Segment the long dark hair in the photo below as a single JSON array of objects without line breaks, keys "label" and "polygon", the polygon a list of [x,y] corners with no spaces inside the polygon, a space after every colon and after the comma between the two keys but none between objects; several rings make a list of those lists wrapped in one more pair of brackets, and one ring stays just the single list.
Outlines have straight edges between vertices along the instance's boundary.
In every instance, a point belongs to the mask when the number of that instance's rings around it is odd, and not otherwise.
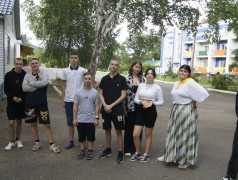
[{"label": "long dark hair", "polygon": [[139,64],[141,66],[141,70],[138,74],[138,76],[142,76],[142,71],[143,73],[142,67],[142,63],[138,60],[134,60],[136,61],[133,61],[128,71],[129,74],[132,75],[133,75],[133,66],[136,66],[134,65]]}]

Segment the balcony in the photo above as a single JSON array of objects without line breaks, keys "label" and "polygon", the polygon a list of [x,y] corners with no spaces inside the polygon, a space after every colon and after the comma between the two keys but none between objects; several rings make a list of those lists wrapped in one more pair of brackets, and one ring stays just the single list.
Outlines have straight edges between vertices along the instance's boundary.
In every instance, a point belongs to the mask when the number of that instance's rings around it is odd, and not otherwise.
[{"label": "balcony", "polygon": [[213,55],[218,56],[226,56],[226,50],[225,49],[223,50],[215,50],[215,54]]},{"label": "balcony", "polygon": [[196,71],[201,72],[207,72],[207,68],[205,67],[198,67],[198,70]]},{"label": "balcony", "polygon": [[185,51],[184,54],[184,56],[191,57],[192,55],[192,51]]},{"label": "balcony", "polygon": [[198,56],[207,56],[207,51],[198,51]]},{"label": "balcony", "polygon": [[214,67],[214,72],[217,73],[217,72],[222,73],[226,72],[225,71],[225,68],[221,67],[216,67],[215,69]]}]

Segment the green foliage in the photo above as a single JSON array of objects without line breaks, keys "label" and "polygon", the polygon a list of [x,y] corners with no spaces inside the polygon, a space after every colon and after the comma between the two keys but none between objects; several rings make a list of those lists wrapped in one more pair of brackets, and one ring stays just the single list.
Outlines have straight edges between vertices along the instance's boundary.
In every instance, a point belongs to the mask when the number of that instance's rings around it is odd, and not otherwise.
[{"label": "green foliage", "polygon": [[228,23],[228,31],[233,30],[233,31],[237,38],[238,36],[238,22],[237,17],[238,1],[234,0],[210,0],[207,5],[208,9],[208,13],[207,22],[209,23],[209,27],[210,27],[207,31],[205,35],[205,38],[209,40],[211,42],[218,42],[219,38],[220,38],[219,29],[219,21],[223,21],[227,23]]},{"label": "green foliage", "polygon": [[192,74],[190,77],[196,81],[197,83],[198,81],[198,79],[199,75],[197,74]]},{"label": "green foliage", "polygon": [[[114,41],[113,31],[120,22],[127,20],[130,35],[137,34],[136,40],[131,42],[130,48],[134,50],[134,55],[128,58],[127,54],[122,55],[122,63],[130,62],[136,58],[141,60],[156,59],[160,59],[160,38],[154,36],[149,38],[137,35],[145,31],[155,35],[161,35],[166,32],[166,27],[176,25],[179,21],[180,27],[184,30],[192,30],[196,29],[199,16],[199,11],[191,5],[185,1],[160,1],[156,0],[146,1],[136,1],[138,0],[124,1],[121,8],[117,9],[119,0],[95,1],[76,0],[64,1],[41,0],[39,5],[34,4],[34,0],[25,0],[22,6],[27,15],[30,26],[37,38],[43,40],[45,48],[45,55],[47,62],[50,61],[49,65],[57,65],[58,67],[67,66],[70,52],[74,50],[78,52],[81,65],[87,66],[90,60],[97,63],[99,58],[99,67],[104,68],[108,65],[108,61],[112,55],[112,53],[116,48]],[[96,34],[95,31],[99,24],[107,24],[103,32],[101,31]],[[102,18],[97,18],[97,14],[96,3],[100,3],[103,10],[99,13]],[[94,39],[99,36],[104,40],[98,44],[93,45]],[[98,50],[99,56],[93,56],[93,50]],[[112,14],[117,14],[112,20],[107,21]],[[153,25],[159,28],[150,28]],[[111,38],[106,38],[108,33]],[[103,52],[100,52],[102,46]],[[100,63],[100,54],[102,58]],[[149,46],[146,42],[150,42]],[[98,68],[97,65],[93,68]]]},{"label": "green foliage", "polygon": [[212,79],[212,87],[213,85],[215,89],[218,89],[227,90],[230,85],[232,84],[232,80],[229,76],[217,74],[218,75],[215,75]]},{"label": "green foliage", "polygon": [[155,66],[148,64],[144,64],[143,62],[142,66],[143,70],[142,68],[143,72],[144,75],[145,71],[149,68],[151,68],[155,69],[156,66]]},{"label": "green foliage", "polygon": [[125,64],[120,64],[120,66],[118,71],[120,74],[124,74],[122,73],[127,72],[129,67]]},{"label": "green foliage", "polygon": [[235,62],[229,65],[229,71],[231,72],[233,68],[238,67],[238,64]]},{"label": "green foliage", "polygon": [[131,52],[129,53],[133,60],[134,59],[139,59],[142,61],[150,60],[155,59],[160,59],[161,40],[161,37],[157,36],[148,35],[142,34],[137,34],[139,35],[135,35],[128,39],[126,41],[124,44],[126,46],[127,52]]},{"label": "green foliage", "polygon": [[40,5],[34,4],[33,0],[25,0],[22,6],[28,17],[27,19],[30,23],[30,27],[33,31],[37,38],[43,40],[45,47],[45,52],[46,60],[54,59],[53,63],[60,67],[65,67],[68,63],[69,53],[72,51],[78,51],[79,57],[81,64],[86,65],[90,60],[92,51],[93,33],[94,33],[93,20],[91,17],[93,9],[93,4],[89,1],[77,0],[73,0],[69,3],[66,1],[56,1],[44,0],[40,1]]}]

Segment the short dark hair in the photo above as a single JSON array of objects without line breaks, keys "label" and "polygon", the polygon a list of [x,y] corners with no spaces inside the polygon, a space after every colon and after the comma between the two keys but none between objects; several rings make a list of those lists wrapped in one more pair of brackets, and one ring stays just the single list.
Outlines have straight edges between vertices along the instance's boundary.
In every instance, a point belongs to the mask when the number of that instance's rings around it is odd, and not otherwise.
[{"label": "short dark hair", "polygon": [[137,64],[139,64],[141,67],[141,71],[137,74],[141,76],[143,71],[142,68],[142,63],[138,60],[134,60],[136,61],[133,61],[128,71],[128,72],[131,76],[133,73],[133,67]]},{"label": "short dark hair", "polygon": [[184,69],[188,71],[189,72],[189,76],[187,77],[190,77],[191,73],[191,69],[189,65],[183,65],[178,69],[181,70],[179,69]]},{"label": "short dark hair", "polygon": [[156,75],[155,69],[151,68],[148,68],[145,73],[145,77],[147,75],[149,70],[153,71],[152,72],[152,76],[153,75],[155,79]]},{"label": "short dark hair", "polygon": [[85,72],[87,73],[84,73],[83,77],[85,77],[87,75],[91,75],[91,76],[93,75],[89,72]]},{"label": "short dark hair", "polygon": [[120,60],[116,58],[112,58],[110,62],[110,64],[112,60],[117,61],[120,65]]},{"label": "short dark hair", "polygon": [[70,56],[73,55],[77,55],[78,57],[78,53],[74,51],[75,52],[71,52],[70,55]]},{"label": "short dark hair", "polygon": [[30,61],[36,60],[40,62],[38,58],[32,58]]}]

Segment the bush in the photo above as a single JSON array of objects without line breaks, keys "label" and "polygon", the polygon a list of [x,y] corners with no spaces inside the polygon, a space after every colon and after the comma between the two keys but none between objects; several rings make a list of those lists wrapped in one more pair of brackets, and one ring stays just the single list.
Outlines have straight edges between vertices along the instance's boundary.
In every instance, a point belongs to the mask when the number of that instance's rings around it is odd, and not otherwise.
[{"label": "bush", "polygon": [[233,68],[238,67],[238,64],[235,62],[229,65],[229,71],[231,72]]},{"label": "bush", "polygon": [[215,89],[218,89],[227,90],[228,88],[232,83],[232,79],[229,77],[225,75],[222,75],[219,74],[215,75],[212,79],[212,87],[213,85]]},{"label": "bush", "polygon": [[148,68],[153,68],[154,69],[158,66],[149,65],[151,64],[142,64],[143,70],[143,76],[145,72]]},{"label": "bush", "polygon": [[197,83],[198,81],[198,79],[199,75],[195,74],[191,75],[190,77],[196,81]]}]

